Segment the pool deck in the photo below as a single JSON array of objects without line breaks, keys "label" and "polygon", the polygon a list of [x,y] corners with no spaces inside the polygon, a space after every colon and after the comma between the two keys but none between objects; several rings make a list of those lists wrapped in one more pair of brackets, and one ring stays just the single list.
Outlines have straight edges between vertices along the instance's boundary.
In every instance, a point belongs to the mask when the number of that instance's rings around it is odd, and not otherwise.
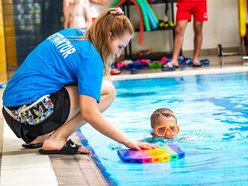
[{"label": "pool deck", "polygon": [[[37,149],[25,149],[20,146],[24,142],[17,138],[4,121],[1,114],[0,123],[0,166],[1,164],[0,179],[1,177],[0,184],[2,186],[23,186],[21,185],[30,186],[36,186],[40,186],[73,185],[87,185],[101,186],[108,185],[107,183],[92,159],[87,155],[43,155],[39,154]],[[80,144],[80,141],[76,134],[71,136],[71,137],[76,143]]]},{"label": "pool deck", "polygon": [[[59,185],[76,185],[103,186],[108,184],[90,156],[84,155],[40,155],[36,149],[24,149],[21,147],[22,141],[15,136],[3,119],[2,112],[0,115],[0,178],[0,186],[23,186],[21,185],[29,186],[33,185],[37,186],[42,185],[52,186]],[[193,68],[180,68],[172,72],[162,72],[158,70],[143,71],[133,75],[128,74],[128,72],[119,75],[113,76],[113,80],[140,79],[147,78],[170,77],[190,75],[213,74],[223,73],[242,72],[248,72],[248,64],[243,64],[241,56],[236,56],[232,57],[225,57],[221,58],[217,57],[209,57],[211,64],[209,67]],[[80,141],[76,134],[75,134],[70,137],[79,144]],[[2,95],[3,89],[0,89],[0,98]],[[2,109],[2,100],[0,100],[0,105]]]}]

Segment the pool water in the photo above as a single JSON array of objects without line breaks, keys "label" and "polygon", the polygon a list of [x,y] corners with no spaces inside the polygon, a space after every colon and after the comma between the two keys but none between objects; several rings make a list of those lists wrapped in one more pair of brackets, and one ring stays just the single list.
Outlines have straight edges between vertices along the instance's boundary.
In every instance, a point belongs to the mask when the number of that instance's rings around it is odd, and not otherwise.
[{"label": "pool water", "polygon": [[185,158],[177,161],[163,163],[143,164],[135,164],[125,163],[120,160],[117,154],[117,150],[126,147],[104,136],[88,125],[82,127],[81,131],[88,141],[88,144],[93,148],[102,171],[106,177],[110,185],[137,186],[150,185],[248,185],[248,73],[237,73],[235,74],[207,75],[152,79],[119,81],[114,82],[117,90],[117,97],[115,101],[111,106],[104,114],[109,120],[127,136],[135,140],[140,140],[150,136],[150,116],[152,112],[158,108],[167,107],[173,110],[177,116],[181,131],[175,140],[160,141],[159,145],[170,143],[177,144],[185,153]]}]

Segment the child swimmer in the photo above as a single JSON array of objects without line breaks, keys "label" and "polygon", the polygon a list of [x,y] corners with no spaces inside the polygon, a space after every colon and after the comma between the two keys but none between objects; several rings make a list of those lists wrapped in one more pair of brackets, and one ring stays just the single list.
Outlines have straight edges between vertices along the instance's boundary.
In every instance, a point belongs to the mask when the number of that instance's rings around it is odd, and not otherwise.
[{"label": "child swimmer", "polygon": [[[168,141],[166,140],[173,140],[179,134],[180,130],[180,128],[177,123],[177,119],[174,112],[171,110],[167,108],[159,108],[152,113],[150,117],[150,124],[152,129],[150,135],[151,133],[151,137],[147,137],[139,141],[150,143],[160,146],[164,146]],[[111,148],[114,149],[119,149],[121,148],[119,144],[117,146],[115,145]],[[184,138],[182,138],[178,140],[184,140]]]},{"label": "child swimmer", "polygon": [[152,130],[151,135],[153,137],[149,138],[145,138],[143,141],[147,142],[152,143],[162,142],[162,144],[166,142],[165,141],[169,140],[186,141],[190,140],[197,141],[202,140],[196,136],[197,137],[189,137],[185,136],[180,138],[175,139],[178,134],[179,134],[180,130],[180,128],[177,123],[177,119],[174,112],[171,110],[167,108],[159,108],[153,112],[150,118],[150,122]]},{"label": "child swimmer", "polygon": [[176,135],[180,132],[180,129],[178,125],[177,124],[177,119],[173,111],[167,108],[159,108],[153,112],[150,118],[151,127],[153,130],[153,132],[151,132],[152,137],[155,138],[174,139]]},{"label": "child swimmer", "polygon": [[150,118],[150,122],[152,130],[150,134],[151,134],[152,137],[149,137],[142,140],[141,141],[150,143],[154,143],[158,145],[161,144],[162,146],[165,142],[165,140],[171,140],[175,138],[180,131],[180,127],[177,124],[177,119],[173,111],[167,108],[159,108],[153,112]]}]

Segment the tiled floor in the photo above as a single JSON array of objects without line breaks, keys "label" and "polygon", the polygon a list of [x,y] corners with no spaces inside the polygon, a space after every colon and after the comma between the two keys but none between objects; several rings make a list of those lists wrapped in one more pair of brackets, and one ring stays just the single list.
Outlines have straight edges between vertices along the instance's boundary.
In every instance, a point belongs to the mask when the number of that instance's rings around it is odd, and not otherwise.
[{"label": "tiled floor", "polygon": [[50,161],[48,156],[37,155],[37,150],[24,150],[20,148],[23,141],[17,139],[13,134],[11,130],[4,124],[3,137],[2,159],[1,162],[1,185],[42,185],[57,185],[57,182],[55,174],[51,166]]},{"label": "tiled floor", "polygon": [[[1,179],[0,186],[19,185],[42,186],[46,185],[50,186],[61,185],[92,185],[97,186],[107,185],[105,181],[94,163],[89,156],[83,155],[68,156],[66,155],[53,155],[49,156],[45,155],[41,155],[37,153],[37,149],[30,150],[21,148],[22,140],[17,139],[13,134],[13,133],[6,124],[4,124],[3,139],[2,157],[1,164]],[[76,136],[72,136],[76,142]]]},{"label": "tiled floor", "polygon": [[[22,140],[16,138],[13,133],[4,122],[1,113],[0,116],[0,161],[1,169],[0,173],[1,177],[0,186],[19,186],[23,185],[27,186],[52,185],[50,186],[61,185],[88,185],[97,186],[108,185],[100,173],[95,164],[89,156],[83,155],[70,156],[58,155],[47,156],[38,154],[36,150],[21,149]],[[248,65],[244,64],[241,56],[225,57],[221,58],[214,56],[208,56],[211,62],[209,67],[196,68],[182,67],[173,72],[162,72],[158,69],[156,70],[140,71],[138,74],[132,75],[127,71],[122,73],[121,75],[113,76],[114,80],[141,78],[146,78],[175,76],[219,73],[242,72],[248,72]],[[3,89],[0,89],[0,97],[2,97]],[[73,135],[74,140],[78,140],[77,136]],[[0,99],[0,106],[2,105]]]}]

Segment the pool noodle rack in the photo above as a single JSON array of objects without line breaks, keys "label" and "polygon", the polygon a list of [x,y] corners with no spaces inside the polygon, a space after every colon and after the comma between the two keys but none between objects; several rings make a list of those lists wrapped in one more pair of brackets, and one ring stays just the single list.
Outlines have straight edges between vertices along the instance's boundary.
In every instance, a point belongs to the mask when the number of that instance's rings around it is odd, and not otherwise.
[{"label": "pool noodle rack", "polygon": [[[167,50],[163,51],[154,51],[148,54],[140,55],[137,54],[133,52],[132,45],[132,39],[129,43],[129,45],[125,48],[124,57],[126,59],[134,60],[141,59],[160,60],[163,56],[171,57],[173,52],[172,50],[168,51]],[[175,22],[174,17],[174,3],[178,2],[176,1],[178,0],[155,0],[157,1],[152,1],[152,5],[159,4],[164,4],[165,6],[165,13],[168,6],[169,8],[170,6],[170,13],[169,15],[170,19],[173,23]],[[122,6],[124,11],[125,10],[126,10],[126,14],[128,18],[131,18],[132,16],[130,13],[130,6],[135,6],[132,4],[132,0],[126,0],[126,1]],[[173,39],[174,41],[175,35],[175,26],[168,26],[168,28],[160,29],[151,29],[152,33],[154,31],[158,32],[165,31],[170,31],[172,32],[171,36]],[[136,33],[138,31],[141,31],[141,29],[135,29]],[[180,55],[182,55],[182,50],[180,50]],[[140,43],[142,43],[141,40]]]},{"label": "pool noodle rack", "polygon": [[175,161],[179,159],[181,159],[185,157],[185,152],[183,152],[177,145],[171,144],[167,144],[169,145],[159,147],[155,149],[147,150],[142,150],[138,151],[129,149],[122,149],[117,152],[119,157],[123,162],[130,163],[142,163],[140,164],[155,163],[164,162]]}]

